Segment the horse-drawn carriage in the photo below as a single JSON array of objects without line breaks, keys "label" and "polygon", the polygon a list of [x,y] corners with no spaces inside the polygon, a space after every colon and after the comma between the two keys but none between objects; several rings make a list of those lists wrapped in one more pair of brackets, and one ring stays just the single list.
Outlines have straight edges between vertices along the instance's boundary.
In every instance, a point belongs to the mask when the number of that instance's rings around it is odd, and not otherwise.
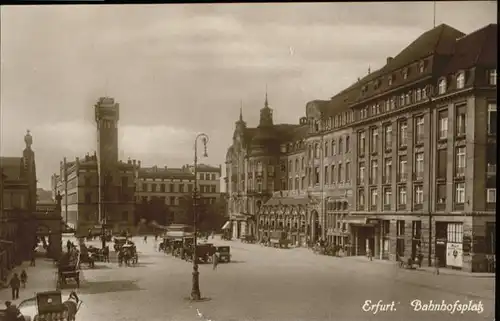
[{"label": "horse-drawn carriage", "polygon": [[56,280],[56,288],[59,289],[66,285],[68,280],[74,280],[78,288],[80,284],[80,272],[79,268],[80,264],[80,257],[81,255],[77,252],[73,252],[71,253],[66,253],[62,255],[57,265]]},{"label": "horse-drawn carriage", "polygon": [[108,255],[109,257],[109,253],[106,252],[106,249],[101,249],[96,247],[90,246],[87,248],[88,254],[91,257],[92,261],[102,262],[106,262]]},{"label": "horse-drawn carriage", "polygon": [[115,251],[115,252],[119,252],[122,246],[126,244],[128,240],[128,238],[126,237],[115,237],[113,241],[114,241],[114,243],[113,247]]},{"label": "horse-drawn carriage", "polygon": [[67,300],[63,302],[61,292],[59,291],[38,292],[35,297],[22,301],[18,306],[18,308],[25,321],[39,321],[50,320],[71,321],[75,321],[77,313],[82,303],[77,294],[73,290],[70,294]]},{"label": "horse-drawn carriage", "polygon": [[118,260],[120,267],[124,262],[126,266],[134,265],[138,263],[138,256],[135,244],[131,243],[128,243],[121,246],[120,251],[118,254]]}]

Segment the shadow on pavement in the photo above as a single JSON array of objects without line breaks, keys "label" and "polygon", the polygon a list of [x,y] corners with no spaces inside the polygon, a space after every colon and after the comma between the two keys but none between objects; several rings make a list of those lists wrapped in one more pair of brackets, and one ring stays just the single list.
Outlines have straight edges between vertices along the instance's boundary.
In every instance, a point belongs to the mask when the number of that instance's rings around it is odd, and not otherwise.
[{"label": "shadow on pavement", "polygon": [[226,263],[219,263],[222,264],[235,264],[242,263],[246,263],[246,261],[236,260],[231,260],[230,262]]},{"label": "shadow on pavement", "polygon": [[133,291],[139,291],[144,290],[138,286],[135,281],[125,280],[117,280],[115,281],[87,281],[82,284],[79,290],[80,293],[85,294],[98,294],[114,292]]}]

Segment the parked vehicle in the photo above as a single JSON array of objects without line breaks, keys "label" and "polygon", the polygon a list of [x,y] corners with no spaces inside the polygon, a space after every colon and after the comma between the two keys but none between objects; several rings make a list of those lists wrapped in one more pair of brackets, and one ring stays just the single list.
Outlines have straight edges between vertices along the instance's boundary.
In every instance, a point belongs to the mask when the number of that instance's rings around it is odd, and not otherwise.
[{"label": "parked vehicle", "polygon": [[283,231],[272,231],[269,239],[270,243],[270,246],[278,248],[288,248],[290,242],[287,237],[287,233]]},{"label": "parked vehicle", "polygon": [[61,292],[59,291],[47,291],[36,293],[35,297],[24,300],[17,306],[23,316],[25,321],[49,320],[72,321],[76,321],[76,316],[81,306],[82,302],[74,291],[71,292],[67,300],[63,302]]},{"label": "parked vehicle", "polygon": [[228,263],[231,261],[230,246],[218,246],[217,245],[216,250],[219,254],[219,262],[223,262]]},{"label": "parked vehicle", "polygon": [[255,243],[256,241],[256,239],[254,235],[245,235],[241,240],[242,242],[247,243]]}]

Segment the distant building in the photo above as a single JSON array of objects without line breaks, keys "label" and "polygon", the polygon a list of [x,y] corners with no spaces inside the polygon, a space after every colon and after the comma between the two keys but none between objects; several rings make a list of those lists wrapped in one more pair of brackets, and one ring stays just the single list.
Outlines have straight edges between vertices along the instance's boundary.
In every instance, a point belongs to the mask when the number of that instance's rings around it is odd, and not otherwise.
[{"label": "distant building", "polygon": [[116,232],[134,228],[134,167],[131,161],[125,162],[118,160],[118,134],[119,104],[115,102],[113,98],[101,97],[94,107],[97,130],[97,152],[93,155],[88,155],[81,159],[77,158],[72,162],[61,161],[59,174],[52,177],[52,189],[54,193],[59,193],[63,196],[62,215],[67,224],[76,229],[78,234],[86,234],[88,230],[105,221],[110,229]]},{"label": "distant building", "polygon": [[[169,213],[174,219],[181,209],[180,207],[181,199],[192,194],[194,186],[194,175],[193,166],[186,165],[181,168],[173,168],[153,166],[154,167],[141,167],[141,162],[137,163],[135,178],[136,189],[135,200],[137,204],[148,202],[155,198],[160,200],[169,207]],[[201,201],[210,204],[214,204],[220,196],[220,183],[221,167],[215,167],[202,164],[198,166],[198,184]]]}]

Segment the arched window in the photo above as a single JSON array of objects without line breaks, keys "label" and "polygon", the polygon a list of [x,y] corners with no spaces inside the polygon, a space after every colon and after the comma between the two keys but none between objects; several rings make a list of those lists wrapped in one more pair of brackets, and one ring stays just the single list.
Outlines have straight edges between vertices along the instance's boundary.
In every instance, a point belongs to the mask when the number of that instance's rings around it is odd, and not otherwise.
[{"label": "arched window", "polygon": [[328,156],[328,142],[325,142],[324,151],[324,156]]},{"label": "arched window", "polygon": [[440,80],[438,84],[438,93],[440,94],[444,94],[446,92],[447,88],[446,79],[445,80],[444,78]]},{"label": "arched window", "polygon": [[465,84],[465,77],[464,72],[460,72],[457,77],[456,79],[456,83],[457,89],[461,89],[464,88]]},{"label": "arched window", "polygon": [[315,145],[315,158],[319,158],[320,156],[320,146],[317,142]]},{"label": "arched window", "polygon": [[297,159],[295,159],[295,171],[298,171],[299,169],[299,160]]}]

